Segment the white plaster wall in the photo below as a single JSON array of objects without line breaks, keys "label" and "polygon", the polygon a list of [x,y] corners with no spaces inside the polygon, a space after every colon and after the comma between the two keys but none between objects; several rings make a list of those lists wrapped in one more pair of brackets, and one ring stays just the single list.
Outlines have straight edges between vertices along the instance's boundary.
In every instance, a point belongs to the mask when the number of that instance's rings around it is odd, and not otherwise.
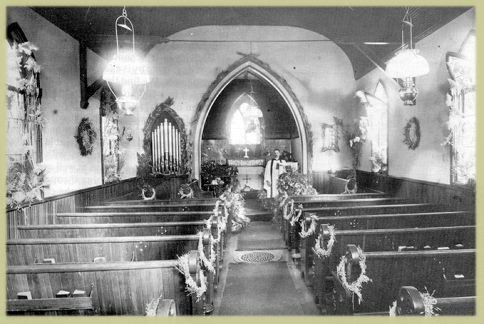
[{"label": "white plaster wall", "polygon": [[[10,7],[7,11],[7,23],[17,22],[25,33],[28,40],[39,47],[39,51],[35,53],[37,61],[41,66],[42,109],[45,120],[45,126],[43,132],[44,166],[46,167],[47,181],[50,186],[46,192],[46,196],[55,195],[101,184],[101,159],[99,117],[99,101],[95,98],[90,99],[89,108],[85,110],[80,108],[79,57],[78,42],[67,34],[27,7]],[[92,154],[85,157],[81,157],[78,145],[74,137],[77,133],[77,127],[83,117],[87,117],[92,121],[98,135],[96,145]],[[89,50],[88,55],[88,68],[99,69],[88,72],[88,77],[91,83],[101,72],[100,58]]]},{"label": "white plaster wall", "polygon": [[[189,131],[197,105],[217,75],[241,57],[237,52],[250,53],[250,40],[288,40],[314,39],[325,40],[323,36],[307,30],[291,27],[243,26],[206,26],[186,30],[171,36],[172,39],[192,39],[241,40],[245,42],[206,43],[171,42],[155,46],[146,57],[152,72],[152,80],[133,118],[138,122],[137,131],[130,147],[131,152],[142,152],[143,135],[142,130],[148,116],[155,106],[170,96],[175,100],[174,108],[183,119]],[[313,136],[313,170],[328,170],[327,153],[320,152],[321,144],[321,123],[332,123],[334,117],[343,118],[353,99],[354,80],[351,63],[342,50],[332,42],[287,43],[252,43],[252,52],[257,54],[259,59],[270,65],[271,69],[286,80],[299,100],[310,123]],[[136,172],[136,154],[129,154],[124,176],[134,176]],[[338,155],[339,164],[349,159],[346,151]]]},{"label": "white plaster wall", "polygon": [[[404,106],[398,95],[399,86],[389,78],[381,70],[376,69],[357,81],[356,88],[372,93],[380,79],[387,91],[389,103],[389,175],[429,181],[447,184],[450,182],[450,155],[449,148],[441,146],[447,134],[448,109],[445,104],[445,95],[449,88],[448,79],[450,77],[447,71],[445,59],[446,53],[450,51],[457,52],[471,29],[475,28],[475,11],[471,9],[420,41],[416,43],[416,47],[429,63],[430,73],[415,80],[419,92],[416,106]],[[414,116],[419,120],[421,129],[421,140],[419,146],[414,150],[409,150],[403,142],[403,129],[409,119]],[[370,144],[366,143],[362,156],[360,169],[369,171],[372,166],[368,159],[370,155]]]}]

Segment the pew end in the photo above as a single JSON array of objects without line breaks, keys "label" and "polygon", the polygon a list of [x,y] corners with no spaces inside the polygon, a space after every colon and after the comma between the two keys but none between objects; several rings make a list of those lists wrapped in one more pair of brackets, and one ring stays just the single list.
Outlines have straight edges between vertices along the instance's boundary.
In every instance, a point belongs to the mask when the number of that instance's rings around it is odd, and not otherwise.
[{"label": "pew end", "polygon": [[[425,307],[423,295],[413,286],[403,286],[399,291],[396,310],[396,315],[400,316],[411,315],[419,315],[421,316],[425,315]],[[462,296],[460,297],[450,297],[436,298],[436,303],[434,306],[435,312],[440,315],[475,315],[475,296]]]}]

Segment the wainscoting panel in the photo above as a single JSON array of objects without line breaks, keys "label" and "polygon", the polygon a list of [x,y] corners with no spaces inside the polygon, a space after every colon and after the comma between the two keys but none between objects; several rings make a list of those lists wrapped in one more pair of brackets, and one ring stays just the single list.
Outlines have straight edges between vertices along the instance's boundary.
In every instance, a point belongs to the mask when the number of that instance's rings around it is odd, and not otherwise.
[{"label": "wainscoting panel", "polygon": [[412,179],[400,178],[363,171],[358,170],[357,177],[359,186],[365,187],[385,192],[393,196],[411,199],[419,202],[432,203],[446,205],[451,205],[457,208],[475,209],[475,190],[470,188],[436,183]]}]

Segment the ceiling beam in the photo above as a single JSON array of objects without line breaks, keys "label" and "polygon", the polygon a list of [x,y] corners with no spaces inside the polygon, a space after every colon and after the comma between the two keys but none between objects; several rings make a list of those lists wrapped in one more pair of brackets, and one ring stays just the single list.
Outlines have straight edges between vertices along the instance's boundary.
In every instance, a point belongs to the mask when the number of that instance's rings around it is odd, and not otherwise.
[{"label": "ceiling beam", "polygon": [[94,95],[97,90],[101,87],[104,81],[100,78],[95,81],[89,86],[87,84],[87,47],[85,41],[79,41],[79,54],[80,76],[80,98],[81,96],[80,104],[80,108],[84,109],[88,108],[89,104],[89,98]]}]

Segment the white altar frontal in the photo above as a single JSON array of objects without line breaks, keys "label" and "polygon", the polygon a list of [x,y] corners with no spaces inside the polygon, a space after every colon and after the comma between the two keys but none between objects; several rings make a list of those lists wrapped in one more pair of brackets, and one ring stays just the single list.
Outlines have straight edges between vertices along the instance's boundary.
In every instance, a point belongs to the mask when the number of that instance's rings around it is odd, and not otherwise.
[{"label": "white altar frontal", "polygon": [[253,190],[261,190],[263,187],[263,178],[265,167],[265,159],[228,159],[228,164],[232,166],[236,166],[238,169],[238,174],[237,178],[242,188],[243,188],[247,185]]}]

